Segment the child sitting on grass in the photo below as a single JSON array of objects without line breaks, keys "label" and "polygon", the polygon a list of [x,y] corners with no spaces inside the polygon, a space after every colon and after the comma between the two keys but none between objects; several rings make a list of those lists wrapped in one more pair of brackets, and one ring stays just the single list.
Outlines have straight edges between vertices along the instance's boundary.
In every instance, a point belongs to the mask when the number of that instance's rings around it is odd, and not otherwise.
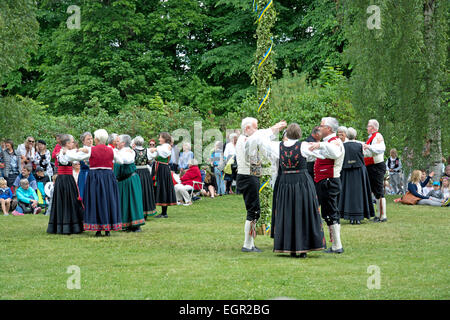
[{"label": "child sitting on grass", "polygon": [[17,190],[16,193],[18,200],[18,204],[15,211],[13,213],[14,216],[20,215],[24,215],[24,213],[31,213],[36,214],[40,213],[41,209],[38,205],[38,197],[35,191],[31,188],[28,180],[25,178],[20,180],[20,186]]},{"label": "child sitting on grass", "polygon": [[0,178],[0,201],[2,210],[4,215],[7,216],[9,215],[9,211],[13,195],[12,194],[11,189],[7,187],[7,182],[4,178]]}]

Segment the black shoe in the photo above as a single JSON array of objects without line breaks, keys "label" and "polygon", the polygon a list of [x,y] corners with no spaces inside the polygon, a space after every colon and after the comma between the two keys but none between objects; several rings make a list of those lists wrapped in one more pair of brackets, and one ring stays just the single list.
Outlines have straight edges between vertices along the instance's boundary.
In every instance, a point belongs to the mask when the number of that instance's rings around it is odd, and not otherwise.
[{"label": "black shoe", "polygon": [[297,254],[292,252],[290,254],[291,257],[296,258],[297,258]]},{"label": "black shoe", "polygon": [[164,215],[160,214],[156,216],[154,217],[156,218],[168,218],[168,215]]},{"label": "black shoe", "polygon": [[105,236],[110,236],[110,231],[105,231]]},{"label": "black shoe", "polygon": [[362,223],[358,220],[356,220],[355,224],[358,225],[360,225]]},{"label": "black shoe", "polygon": [[355,224],[355,221],[354,220],[350,220],[350,224],[353,224],[351,225]]},{"label": "black shoe", "polygon": [[376,222],[380,222],[380,218],[376,217],[371,221]]},{"label": "black shoe", "polygon": [[138,228],[131,230],[134,232],[142,232],[141,228],[140,227],[136,227]]},{"label": "black shoe", "polygon": [[383,218],[385,219],[380,220],[380,222],[387,222],[387,218]]},{"label": "black shoe", "polygon": [[241,251],[244,252],[262,252],[262,250],[258,249],[260,248],[254,247],[251,249],[247,249],[249,248],[242,247]]},{"label": "black shoe", "polygon": [[101,237],[102,236],[101,231],[97,231],[95,235],[95,237]]},{"label": "black shoe", "polygon": [[300,253],[299,258],[306,258],[307,257],[307,253]]},{"label": "black shoe", "polygon": [[344,249],[342,248],[337,250],[333,250],[331,247],[324,251],[326,253],[333,253],[340,254],[344,252]]}]

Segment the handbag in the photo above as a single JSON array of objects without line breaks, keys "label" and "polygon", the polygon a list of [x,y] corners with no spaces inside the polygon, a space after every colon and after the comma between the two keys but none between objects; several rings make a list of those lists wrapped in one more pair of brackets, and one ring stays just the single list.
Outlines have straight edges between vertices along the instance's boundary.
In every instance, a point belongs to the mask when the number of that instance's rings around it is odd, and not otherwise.
[{"label": "handbag", "polygon": [[409,205],[413,205],[417,204],[418,201],[422,199],[420,198],[415,196],[410,192],[409,191],[403,196],[402,197],[400,201],[401,203]]}]

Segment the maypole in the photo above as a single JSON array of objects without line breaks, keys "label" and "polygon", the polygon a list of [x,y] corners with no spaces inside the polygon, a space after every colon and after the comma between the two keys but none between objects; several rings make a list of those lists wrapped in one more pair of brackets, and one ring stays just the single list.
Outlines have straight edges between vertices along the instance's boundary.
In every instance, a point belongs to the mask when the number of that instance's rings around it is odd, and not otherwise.
[{"label": "maypole", "polygon": [[[256,36],[257,40],[256,59],[252,72],[252,82],[257,85],[258,113],[258,122],[260,128],[266,128],[272,125],[272,121],[270,111],[270,98],[272,78],[275,71],[275,64],[273,58],[273,40],[272,29],[275,23],[276,17],[276,12],[274,8],[273,0],[253,0],[253,7],[257,15],[257,20],[254,22],[257,23]],[[266,229],[262,232],[269,230],[271,215],[272,189],[270,185],[270,163],[263,163],[260,191],[260,199],[261,215],[257,225],[257,229],[261,230],[261,226]]]}]

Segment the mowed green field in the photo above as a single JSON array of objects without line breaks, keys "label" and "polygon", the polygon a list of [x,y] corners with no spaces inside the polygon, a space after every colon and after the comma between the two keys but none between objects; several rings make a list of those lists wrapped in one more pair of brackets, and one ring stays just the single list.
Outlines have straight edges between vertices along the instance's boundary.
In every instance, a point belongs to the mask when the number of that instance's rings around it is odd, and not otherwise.
[{"label": "mowed green field", "polygon": [[[213,199],[203,199],[188,207],[169,207],[169,219],[150,219],[140,233],[113,232],[111,237],[96,238],[92,232],[68,236],[46,234],[48,216],[0,216],[0,295],[1,299],[190,299],[218,299],[222,300],[269,299],[280,297],[299,299],[450,299],[449,246],[450,208],[435,208],[424,206],[407,206],[394,203],[392,197],[388,199],[388,223],[366,222],[358,227],[343,220],[341,233],[345,254],[332,255],[321,252],[309,253],[307,259],[294,259],[286,255],[273,253],[273,240],[268,236],[257,236],[256,243],[263,253],[242,253],[245,212],[242,196],[231,195]],[[80,289],[69,289],[74,274],[67,273],[69,266],[79,267]],[[379,289],[373,287],[378,271]]]}]

